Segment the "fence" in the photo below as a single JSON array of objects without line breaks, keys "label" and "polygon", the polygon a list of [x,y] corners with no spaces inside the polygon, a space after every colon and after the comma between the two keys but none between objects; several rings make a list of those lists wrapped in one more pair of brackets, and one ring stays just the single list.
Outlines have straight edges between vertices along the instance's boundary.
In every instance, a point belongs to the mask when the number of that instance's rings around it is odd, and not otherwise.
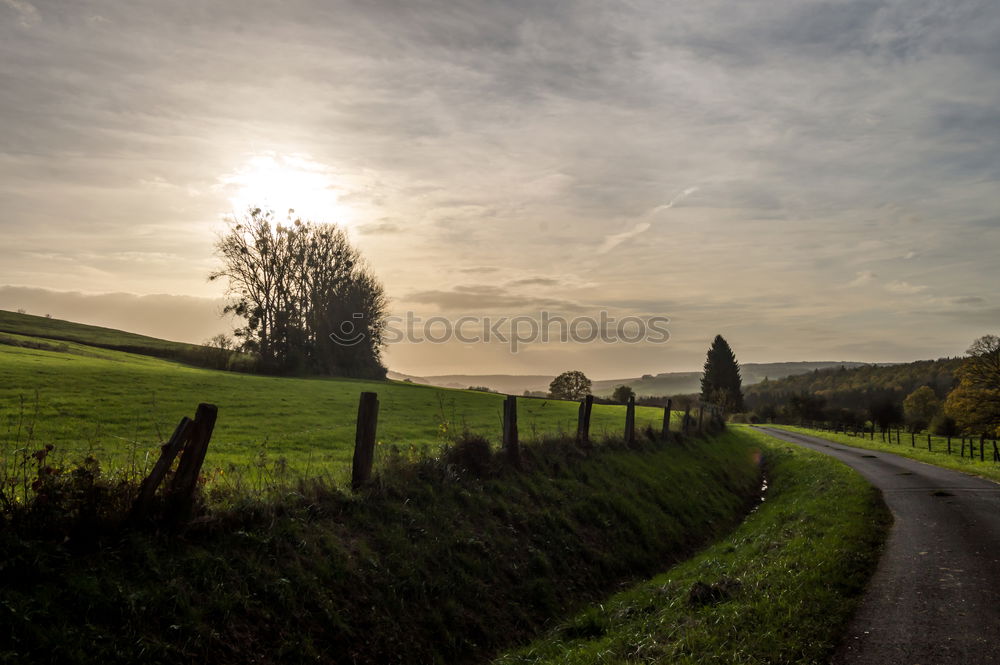
[{"label": "fence", "polygon": [[[176,470],[163,492],[164,520],[178,524],[190,516],[199,476],[218,415],[218,409],[212,404],[199,404],[194,420],[183,416],[169,440],[161,446],[161,454],[150,473],[141,484],[129,516],[130,522],[139,523],[149,520],[157,491],[166,478],[175,461],[179,458]],[[351,475],[351,488],[357,492],[371,480],[378,426],[379,402],[377,392],[361,392],[357,413]],[[668,442],[673,438],[713,432],[724,427],[723,412],[717,405],[702,403],[697,407],[697,419],[692,415],[690,406],[686,407],[678,432],[673,432],[670,427],[672,400],[668,400],[664,408],[659,438]],[[501,437],[503,454],[512,467],[522,469],[521,443],[518,432],[516,396],[507,396],[504,400]],[[592,445],[590,429],[594,398],[588,394],[579,404],[575,441],[584,448]],[[626,405],[622,439],[629,445],[636,442],[635,397],[630,397]]]},{"label": "fence", "polygon": [[[964,458],[967,454],[970,461],[977,458],[981,462],[985,462],[988,455],[993,463],[1000,463],[1000,450],[996,437],[988,438],[984,433],[977,437],[969,435],[941,436],[926,432],[919,434],[911,431],[905,434],[911,448],[924,447],[929,451],[952,455],[956,449],[958,454]],[[876,430],[874,424],[867,428],[846,425],[814,422],[810,424],[812,428],[874,441],[876,437]],[[881,442],[904,446],[904,433],[899,427],[878,430]]]}]

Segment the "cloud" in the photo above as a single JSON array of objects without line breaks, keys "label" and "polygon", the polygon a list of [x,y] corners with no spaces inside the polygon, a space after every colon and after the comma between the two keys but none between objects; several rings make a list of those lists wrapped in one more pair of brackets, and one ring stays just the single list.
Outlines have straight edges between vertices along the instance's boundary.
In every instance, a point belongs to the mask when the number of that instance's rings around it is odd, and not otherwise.
[{"label": "cloud", "polygon": [[917,294],[925,291],[929,288],[924,285],[915,285],[905,281],[897,280],[893,280],[885,285],[886,290],[893,293],[906,294]]},{"label": "cloud", "polygon": [[2,3],[18,14],[18,22],[21,27],[29,28],[35,25],[41,21],[41,17],[36,7],[30,3],[24,0],[2,0]]},{"label": "cloud", "polygon": [[[652,226],[650,222],[638,222],[631,230],[616,234],[609,235],[605,237],[604,241],[598,250],[598,254],[604,254],[609,252],[624,242],[645,232]],[[667,203],[656,206],[643,215],[643,218],[649,218],[659,213],[670,209],[685,198],[698,190],[698,187],[687,187]]]},{"label": "cloud", "polygon": [[568,300],[519,294],[509,289],[486,285],[461,285],[449,290],[431,290],[408,293],[405,299],[410,302],[433,305],[450,312],[460,311],[466,314],[473,315],[504,310],[505,314],[544,309],[554,311],[580,311],[586,309],[578,303]]},{"label": "cloud", "polygon": [[534,277],[515,280],[508,283],[508,287],[529,286],[556,286],[560,284],[562,280],[544,277]]},{"label": "cloud", "polygon": [[651,224],[647,222],[639,222],[631,230],[607,236],[598,250],[599,254],[607,253],[627,240],[639,235],[651,228]]},{"label": "cloud", "polygon": [[847,287],[854,287],[864,285],[872,282],[877,277],[877,273],[869,270],[861,271],[856,273],[855,279],[848,283]]}]

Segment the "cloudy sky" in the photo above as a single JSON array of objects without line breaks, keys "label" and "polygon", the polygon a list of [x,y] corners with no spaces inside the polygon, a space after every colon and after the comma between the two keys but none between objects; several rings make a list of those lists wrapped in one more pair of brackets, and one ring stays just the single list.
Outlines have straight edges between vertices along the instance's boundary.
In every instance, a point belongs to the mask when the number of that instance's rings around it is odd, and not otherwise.
[{"label": "cloudy sky", "polygon": [[144,2],[0,0],[0,286],[0,306],[198,342],[231,324],[217,317],[222,287],[205,279],[216,264],[211,248],[224,216],[253,203],[345,225],[387,287],[395,312],[454,318],[464,315],[655,315],[671,317],[667,344],[535,344],[512,356],[504,344],[397,344],[387,351],[391,368],[408,373],[543,373],[578,367],[597,379],[698,368],[713,334],[724,333],[742,361],[827,360],[895,361],[960,354],[977,335],[1000,332],[1000,5],[994,0],[843,0],[511,2],[436,0],[405,2]]}]

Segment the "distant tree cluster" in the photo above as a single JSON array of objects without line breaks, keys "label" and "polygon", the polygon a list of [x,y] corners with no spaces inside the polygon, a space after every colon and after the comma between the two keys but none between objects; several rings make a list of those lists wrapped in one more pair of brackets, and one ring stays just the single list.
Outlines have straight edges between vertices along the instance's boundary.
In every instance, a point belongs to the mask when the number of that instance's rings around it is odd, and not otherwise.
[{"label": "distant tree cluster", "polygon": [[225,279],[228,283],[228,300],[225,311],[241,318],[246,324],[234,331],[242,351],[256,355],[262,371],[282,373],[314,373],[361,377],[384,378],[386,371],[380,359],[387,312],[387,300],[382,286],[369,270],[343,230],[335,225],[317,224],[289,218],[287,224],[276,223],[271,212],[252,208],[241,220],[234,220],[215,246],[223,266],[208,277],[212,280]]},{"label": "distant tree cluster", "polygon": [[852,426],[874,427],[883,431],[903,425],[911,432],[927,431],[939,435],[1000,435],[1000,337],[987,335],[974,341],[964,358],[924,361],[888,366],[866,366],[852,369],[818,370],[810,374],[793,376],[752,386],[748,389],[747,404],[755,419],[799,423],[822,421]]}]

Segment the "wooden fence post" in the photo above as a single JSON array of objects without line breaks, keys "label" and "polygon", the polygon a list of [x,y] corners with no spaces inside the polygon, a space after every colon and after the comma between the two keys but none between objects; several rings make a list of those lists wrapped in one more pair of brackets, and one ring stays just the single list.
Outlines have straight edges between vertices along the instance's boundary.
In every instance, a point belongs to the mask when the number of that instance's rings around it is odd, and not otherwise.
[{"label": "wooden fence post", "polygon": [[698,430],[699,434],[704,433],[703,425],[704,404],[699,404],[698,413],[699,413],[698,422]]},{"label": "wooden fence post", "polygon": [[672,399],[668,399],[664,411],[661,433],[664,440],[669,440],[670,432],[670,423],[671,413]]},{"label": "wooden fence post", "polygon": [[142,481],[128,519],[133,523],[141,521],[146,518],[157,489],[190,436],[193,422],[185,415],[180,421],[170,439],[161,446],[161,454],[148,476]]},{"label": "wooden fence post", "polygon": [[875,435],[875,425],[873,421],[871,428],[871,440],[874,441]]},{"label": "wooden fence post", "polygon": [[580,402],[578,417],[577,442],[583,444],[590,444],[589,434],[593,401],[593,395],[588,395]]},{"label": "wooden fence post", "polygon": [[503,447],[509,461],[516,468],[520,469],[522,465],[519,443],[518,433],[516,397],[512,395],[508,395],[505,400],[504,404],[503,421]]},{"label": "wooden fence post", "polygon": [[912,430],[911,432],[911,447],[914,447],[915,445],[915,434]]},{"label": "wooden fence post", "polygon": [[628,397],[626,405],[625,428],[624,436],[627,444],[633,444],[635,441],[635,400],[634,395]]},{"label": "wooden fence post", "polygon": [[197,408],[195,418],[192,422],[187,442],[182,451],[176,472],[168,489],[168,508],[169,520],[184,520],[189,517],[193,504],[194,493],[217,418],[218,410],[214,404],[200,403]]},{"label": "wooden fence post", "polygon": [[690,406],[689,404],[685,406],[685,410],[682,423],[682,434],[687,435],[688,431],[689,421],[690,415]]},{"label": "wooden fence post", "polygon": [[352,487],[355,492],[370,480],[374,458],[374,452],[376,441],[379,404],[376,392],[362,392],[360,396],[356,426],[355,446],[352,467]]},{"label": "wooden fence post", "polygon": [[932,441],[930,432],[928,432],[927,435],[927,441],[928,451],[932,451]]},{"label": "wooden fence post", "polygon": [[951,453],[951,436],[949,433],[947,436],[947,454],[950,455]]},{"label": "wooden fence post", "polygon": [[979,451],[980,462],[984,461],[984,451],[985,437],[985,433],[981,433]]},{"label": "wooden fence post", "polygon": [[992,442],[993,446],[993,462],[1000,462],[1000,451],[997,446],[997,441],[995,438]]}]

